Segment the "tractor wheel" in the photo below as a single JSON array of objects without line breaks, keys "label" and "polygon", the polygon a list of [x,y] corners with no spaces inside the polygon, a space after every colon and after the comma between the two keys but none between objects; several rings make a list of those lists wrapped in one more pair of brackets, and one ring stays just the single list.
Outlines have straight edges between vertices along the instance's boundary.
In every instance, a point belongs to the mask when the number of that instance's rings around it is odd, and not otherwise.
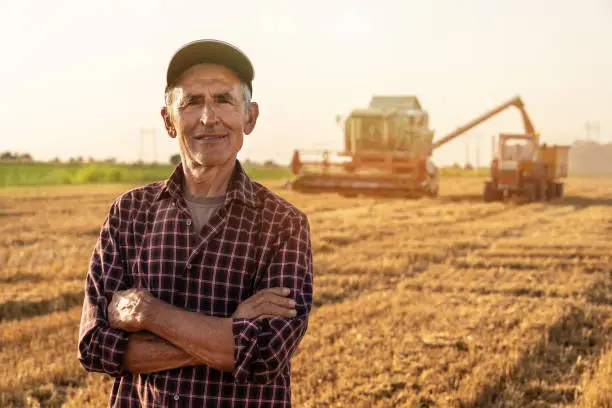
[{"label": "tractor wheel", "polygon": [[433,198],[437,198],[439,195],[439,188],[437,185],[436,187],[429,190],[427,194],[428,197]]},{"label": "tractor wheel", "polygon": [[538,194],[537,187],[534,183],[529,183],[524,186],[524,195],[528,202],[533,202],[538,200]]},{"label": "tractor wheel", "polygon": [[501,200],[502,192],[496,189],[492,182],[490,182],[490,181],[485,183],[484,193],[483,194],[484,198],[484,202],[492,202]]},{"label": "tractor wheel", "polygon": [[547,192],[547,182],[545,181],[535,182],[535,200],[543,202],[547,200],[548,193]]},{"label": "tractor wheel", "polygon": [[555,185],[555,196],[558,198],[562,198],[564,194],[564,184],[562,183],[554,183]]},{"label": "tractor wheel", "polygon": [[557,197],[558,192],[557,191],[558,185],[557,183],[549,182],[548,183],[547,187],[548,187],[546,196],[548,200],[551,200]]}]

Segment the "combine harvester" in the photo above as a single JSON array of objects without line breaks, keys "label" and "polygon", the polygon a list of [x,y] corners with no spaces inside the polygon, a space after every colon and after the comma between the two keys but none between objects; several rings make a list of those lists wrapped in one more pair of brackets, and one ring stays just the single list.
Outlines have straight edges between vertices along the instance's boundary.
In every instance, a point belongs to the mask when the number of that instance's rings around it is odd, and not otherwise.
[{"label": "combine harvester", "polygon": [[511,106],[517,107],[521,112],[526,134],[533,134],[533,127],[520,98],[516,97],[490,110],[435,142],[429,124],[429,114],[423,109],[416,96],[374,96],[367,109],[354,109],[344,122],[344,150],[340,152],[295,150],[292,158],[291,169],[296,178],[290,183],[293,190],[306,193],[337,193],[344,196],[373,195],[411,197],[438,196],[440,177],[437,168],[430,158],[433,151]]},{"label": "combine harvester", "polygon": [[292,183],[292,188],[297,191],[308,193],[330,192],[348,196],[355,196],[360,194],[392,196],[437,196],[439,179],[436,166],[428,158],[433,139],[433,132],[429,127],[429,114],[422,108],[416,96],[376,96],[371,99],[369,107],[364,109],[354,109],[344,122],[344,151],[338,152],[306,150],[295,150],[292,159],[291,168],[296,177]]}]

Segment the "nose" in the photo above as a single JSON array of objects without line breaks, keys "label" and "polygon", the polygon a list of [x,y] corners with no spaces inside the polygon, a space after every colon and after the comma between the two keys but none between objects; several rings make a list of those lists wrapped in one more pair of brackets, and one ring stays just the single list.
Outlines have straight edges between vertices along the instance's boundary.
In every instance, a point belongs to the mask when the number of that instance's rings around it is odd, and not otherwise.
[{"label": "nose", "polygon": [[200,116],[200,121],[202,125],[206,126],[214,124],[218,121],[218,117],[217,114],[213,108],[207,103],[205,103],[203,108],[201,118]]}]

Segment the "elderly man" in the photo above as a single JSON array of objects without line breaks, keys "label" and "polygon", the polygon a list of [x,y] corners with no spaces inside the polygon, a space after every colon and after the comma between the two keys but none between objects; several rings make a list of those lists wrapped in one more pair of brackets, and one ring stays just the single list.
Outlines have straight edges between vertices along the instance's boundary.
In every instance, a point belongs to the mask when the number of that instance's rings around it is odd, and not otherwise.
[{"label": "elderly man", "polygon": [[313,295],[313,270],[308,218],[295,207],[248,177],[237,158],[245,134],[253,132],[258,116],[258,105],[251,100],[254,71],[249,59],[237,48],[222,41],[204,40],[185,44],[171,59],[167,72],[166,103],[161,113],[169,136],[178,140],[182,160],[168,180],[151,184],[125,192],[115,200],[103,225],[90,262],[78,342],[78,359],[87,371],[107,373],[115,378],[109,407],[198,407],[237,406],[244,407],[291,406],[290,360],[306,331]]}]

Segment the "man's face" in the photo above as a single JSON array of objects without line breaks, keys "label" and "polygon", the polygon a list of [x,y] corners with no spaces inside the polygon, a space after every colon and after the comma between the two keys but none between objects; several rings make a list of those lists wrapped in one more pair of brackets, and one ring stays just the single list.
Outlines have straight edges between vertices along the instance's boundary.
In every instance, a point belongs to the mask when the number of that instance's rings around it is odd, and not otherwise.
[{"label": "man's face", "polygon": [[200,167],[219,166],[234,161],[243,144],[243,135],[252,133],[258,114],[258,105],[252,101],[247,112],[240,80],[233,72],[222,66],[203,64],[192,68],[183,75],[176,87],[171,105],[161,111],[169,136],[178,138],[182,157],[187,166],[193,168]]}]

